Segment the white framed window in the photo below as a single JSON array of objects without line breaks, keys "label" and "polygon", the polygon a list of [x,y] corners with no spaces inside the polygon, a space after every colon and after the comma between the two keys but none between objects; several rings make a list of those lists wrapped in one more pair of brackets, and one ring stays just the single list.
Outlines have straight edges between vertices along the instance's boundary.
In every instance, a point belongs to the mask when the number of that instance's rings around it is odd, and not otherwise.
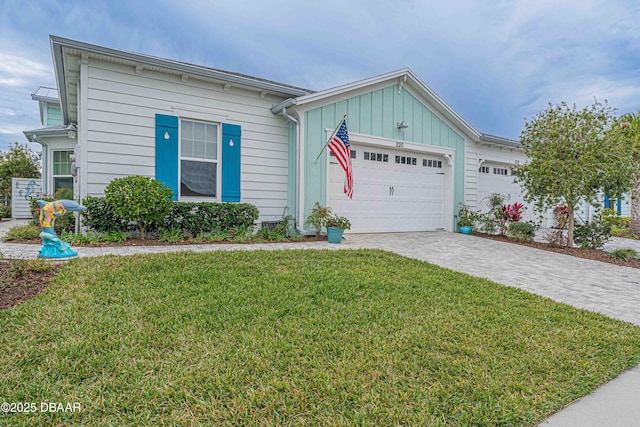
[{"label": "white framed window", "polygon": [[508,169],[502,168],[493,168],[493,172],[494,174],[507,176],[508,174]]},{"label": "white framed window", "polygon": [[179,188],[181,198],[216,199],[219,194],[218,182],[219,164],[219,136],[220,126],[216,124],[193,120],[181,119],[180,124]]},{"label": "white framed window", "polygon": [[488,174],[490,170],[488,166],[480,166],[479,171],[481,173],[483,173]]},{"label": "white framed window", "polygon": [[71,174],[71,164],[72,162],[71,157],[73,154],[73,150],[57,150],[52,152],[52,167],[53,184],[52,193],[53,193],[62,188],[67,188],[73,191],[73,177]]}]

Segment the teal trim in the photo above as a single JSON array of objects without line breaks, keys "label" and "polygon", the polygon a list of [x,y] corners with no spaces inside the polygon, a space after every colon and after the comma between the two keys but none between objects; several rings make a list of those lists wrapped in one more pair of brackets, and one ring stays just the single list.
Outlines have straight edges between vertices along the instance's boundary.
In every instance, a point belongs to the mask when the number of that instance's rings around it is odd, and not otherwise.
[{"label": "teal trim", "polygon": [[63,122],[62,115],[60,108],[52,105],[47,105],[47,122],[44,126],[49,127],[60,126],[64,124]]},{"label": "teal trim", "polygon": [[[172,200],[178,200],[178,117],[158,114],[155,117],[156,122],[155,151],[155,167],[156,169],[155,178],[169,187],[173,192]],[[170,137],[165,140],[165,133]]]},{"label": "teal trim", "polygon": [[224,202],[240,202],[241,198],[241,188],[240,184],[241,176],[241,127],[238,125],[226,124],[222,124],[222,195],[221,200]]},{"label": "teal trim", "polygon": [[[464,138],[442,120],[417,98],[405,89],[399,90],[398,84],[387,87],[308,111],[304,115],[304,156],[303,163],[305,178],[303,191],[304,203],[303,217],[307,216],[316,201],[326,205],[326,151],[318,161],[314,162],[326,141],[327,136],[325,130],[335,128],[342,116],[347,113],[347,125],[350,132],[416,143],[449,148],[454,150],[454,209],[464,201],[464,169],[465,153]],[[397,123],[404,121],[410,126],[402,131],[397,128]]]}]

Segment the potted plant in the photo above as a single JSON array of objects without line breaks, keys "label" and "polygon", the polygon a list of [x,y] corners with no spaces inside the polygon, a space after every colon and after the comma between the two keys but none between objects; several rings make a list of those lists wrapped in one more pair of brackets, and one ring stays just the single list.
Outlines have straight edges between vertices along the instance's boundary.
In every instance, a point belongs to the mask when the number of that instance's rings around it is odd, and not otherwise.
[{"label": "potted plant", "polygon": [[458,219],[458,225],[460,233],[465,234],[469,234],[472,232],[473,228],[478,217],[478,213],[474,211],[468,206],[462,203],[459,208],[456,216]]},{"label": "potted plant", "polygon": [[329,216],[324,219],[323,224],[327,230],[327,237],[329,243],[334,243],[338,244],[341,242],[344,230],[348,230],[351,228],[351,224],[348,218],[334,214]]}]

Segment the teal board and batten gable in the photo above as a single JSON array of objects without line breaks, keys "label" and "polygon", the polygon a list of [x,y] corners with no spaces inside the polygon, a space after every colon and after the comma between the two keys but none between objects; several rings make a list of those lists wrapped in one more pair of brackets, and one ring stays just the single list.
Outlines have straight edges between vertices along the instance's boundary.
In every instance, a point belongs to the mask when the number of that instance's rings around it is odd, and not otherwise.
[{"label": "teal board and batten gable", "polygon": [[[326,172],[326,149],[316,164],[315,160],[326,142],[326,129],[334,129],[345,113],[347,116],[347,125],[350,132],[446,148],[454,150],[454,206],[458,206],[464,200],[464,138],[431,110],[416,96],[405,87],[400,90],[397,84],[309,110],[304,113],[304,139],[305,143],[304,154],[304,209],[305,218],[317,200],[324,205],[327,201],[326,188],[327,179]],[[397,123],[406,121],[408,128],[401,130],[397,128]]]},{"label": "teal board and batten gable", "polygon": [[54,106],[48,103],[47,108],[46,122],[44,126],[49,127],[60,126],[64,124],[62,118],[61,110],[58,106]]}]

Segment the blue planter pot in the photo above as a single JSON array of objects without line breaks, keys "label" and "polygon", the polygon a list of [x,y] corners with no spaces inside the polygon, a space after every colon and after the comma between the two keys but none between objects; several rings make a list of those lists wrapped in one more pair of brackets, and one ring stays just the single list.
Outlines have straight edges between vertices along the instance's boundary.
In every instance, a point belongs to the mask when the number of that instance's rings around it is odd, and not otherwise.
[{"label": "blue planter pot", "polygon": [[344,230],[340,228],[336,227],[327,227],[327,234],[328,242],[330,243],[337,244],[341,243],[342,238]]},{"label": "blue planter pot", "polygon": [[460,233],[465,234],[471,234],[473,227],[471,226],[460,226],[459,229]]}]

